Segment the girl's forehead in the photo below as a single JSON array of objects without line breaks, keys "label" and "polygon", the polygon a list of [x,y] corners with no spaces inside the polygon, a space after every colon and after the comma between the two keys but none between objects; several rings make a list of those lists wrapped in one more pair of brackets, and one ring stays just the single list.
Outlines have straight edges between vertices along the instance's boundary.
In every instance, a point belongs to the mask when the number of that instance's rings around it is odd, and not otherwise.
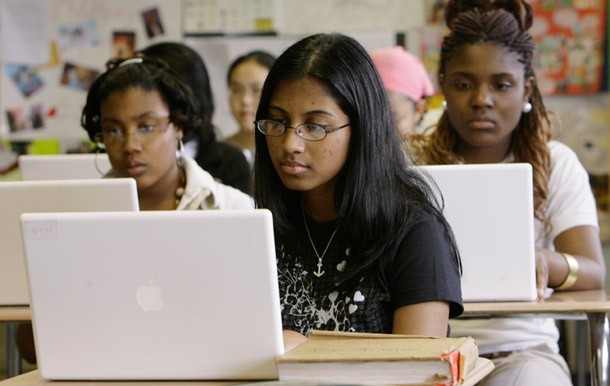
[{"label": "girl's forehead", "polygon": [[156,89],[146,90],[140,87],[130,87],[123,90],[118,90],[109,94],[106,98],[102,100],[100,108],[102,115],[109,113],[135,113],[147,110],[163,111],[168,110],[168,105]]},{"label": "girl's forehead", "polygon": [[516,52],[501,44],[492,42],[479,42],[481,43],[465,44],[457,47],[453,56],[445,64],[445,70],[450,73],[450,69],[454,71],[460,71],[466,69],[470,72],[479,73],[482,69],[493,70],[500,72],[508,72],[523,71],[524,65],[520,61],[520,55]]}]

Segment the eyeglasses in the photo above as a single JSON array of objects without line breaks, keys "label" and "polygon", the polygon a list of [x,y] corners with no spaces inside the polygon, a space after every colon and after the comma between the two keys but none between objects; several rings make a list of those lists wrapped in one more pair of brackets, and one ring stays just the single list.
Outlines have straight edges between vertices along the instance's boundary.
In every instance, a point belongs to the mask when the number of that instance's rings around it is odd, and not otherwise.
[{"label": "eyeglasses", "polygon": [[333,129],[328,130],[321,126],[314,124],[301,124],[295,127],[287,126],[280,121],[268,119],[263,119],[255,122],[257,129],[263,134],[267,136],[276,137],[282,136],[289,127],[295,129],[297,135],[303,139],[309,141],[320,141],[326,138],[327,134],[337,131],[350,125],[350,122],[344,125]]},{"label": "eyeglasses", "polygon": [[116,146],[124,144],[128,135],[133,135],[137,141],[141,144],[152,141],[167,130],[172,123],[169,119],[169,117],[165,117],[160,122],[150,123],[149,122],[138,125],[135,131],[129,133],[123,128],[108,126],[110,127],[102,127],[101,133],[98,133],[98,141],[101,140],[108,146]]}]

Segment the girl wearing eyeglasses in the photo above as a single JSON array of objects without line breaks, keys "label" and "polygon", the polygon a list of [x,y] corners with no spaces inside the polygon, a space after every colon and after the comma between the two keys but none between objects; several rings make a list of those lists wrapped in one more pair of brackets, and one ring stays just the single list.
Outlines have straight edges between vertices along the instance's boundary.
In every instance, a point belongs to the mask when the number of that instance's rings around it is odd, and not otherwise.
[{"label": "girl wearing eyeglasses", "polygon": [[273,211],[285,342],[287,349],[303,341],[312,329],[446,336],[449,318],[461,314],[460,261],[451,231],[434,199],[432,190],[416,172],[406,164],[385,90],[372,62],[363,47],[353,39],[339,34],[321,34],[308,37],[294,44],[276,60],[265,82],[256,116],[256,153],[254,167],[254,194],[257,206]]},{"label": "girl wearing eyeglasses", "polygon": [[[81,124],[88,132],[90,139],[106,150],[112,165],[108,177],[130,177],[136,179],[140,209],[147,210],[249,209],[253,209],[252,199],[241,191],[217,182],[191,158],[182,153],[182,137],[195,130],[201,130],[204,123],[196,112],[196,103],[190,90],[168,66],[160,61],[138,57],[110,64],[110,68],[93,83],[89,91],[81,119]],[[31,324],[19,324],[16,340],[21,355],[30,363],[36,363],[36,359]]]},{"label": "girl wearing eyeglasses", "polygon": [[82,115],[81,125],[87,130],[90,138],[106,150],[113,168],[109,175],[116,177],[130,177],[136,180],[141,210],[245,209],[252,209],[253,205],[249,196],[233,188],[218,183],[191,158],[182,153],[182,138],[187,134],[201,129],[205,124],[197,113],[196,102],[191,91],[176,73],[160,60],[138,57],[111,64],[111,68],[99,77],[90,88]]}]

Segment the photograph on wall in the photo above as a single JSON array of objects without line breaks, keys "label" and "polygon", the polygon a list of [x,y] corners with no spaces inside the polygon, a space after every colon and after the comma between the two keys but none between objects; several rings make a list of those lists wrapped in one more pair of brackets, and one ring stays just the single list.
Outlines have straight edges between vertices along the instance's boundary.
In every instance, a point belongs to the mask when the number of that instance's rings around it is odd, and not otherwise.
[{"label": "photograph on wall", "polygon": [[129,58],[133,56],[135,51],[135,32],[131,31],[113,31],[112,47],[111,58],[116,59],[120,59]]},{"label": "photograph on wall", "polygon": [[22,132],[28,129],[27,121],[25,111],[23,107],[14,107],[6,110],[6,116],[10,132]]},{"label": "photograph on wall", "polygon": [[88,47],[97,46],[100,42],[97,24],[95,20],[88,20],[84,21],[59,25],[58,30],[60,49],[63,51],[80,48],[86,48]]},{"label": "photograph on wall", "polygon": [[44,128],[45,124],[44,115],[43,104],[35,104],[30,107],[29,121],[32,129],[39,129]]},{"label": "photograph on wall", "polygon": [[143,20],[145,29],[148,37],[151,38],[164,34],[164,28],[158,8],[154,8],[143,11],[141,15]]},{"label": "photograph on wall", "polygon": [[90,86],[99,74],[99,71],[81,66],[69,62],[65,62],[62,74],[60,81],[60,84],[73,88],[84,91],[88,91]]},{"label": "photograph on wall", "polygon": [[13,81],[15,85],[26,98],[42,88],[44,84],[41,78],[36,70],[33,66],[16,64],[7,64],[5,67],[5,72]]},{"label": "photograph on wall", "polygon": [[25,131],[42,129],[45,125],[43,104],[35,104],[30,106],[19,106],[7,109],[6,114],[10,132],[23,132]]}]

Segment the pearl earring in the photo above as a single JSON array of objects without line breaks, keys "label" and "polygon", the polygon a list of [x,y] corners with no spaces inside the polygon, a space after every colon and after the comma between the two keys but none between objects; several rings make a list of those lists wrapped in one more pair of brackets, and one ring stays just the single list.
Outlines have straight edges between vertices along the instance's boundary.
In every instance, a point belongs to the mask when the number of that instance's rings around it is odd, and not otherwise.
[{"label": "pearl earring", "polygon": [[444,110],[446,110],[447,106],[447,104],[446,100],[443,100],[441,103],[441,108]]},{"label": "pearl earring", "polygon": [[523,113],[527,113],[531,112],[532,108],[533,108],[532,104],[528,101],[524,102],[522,110]]}]

